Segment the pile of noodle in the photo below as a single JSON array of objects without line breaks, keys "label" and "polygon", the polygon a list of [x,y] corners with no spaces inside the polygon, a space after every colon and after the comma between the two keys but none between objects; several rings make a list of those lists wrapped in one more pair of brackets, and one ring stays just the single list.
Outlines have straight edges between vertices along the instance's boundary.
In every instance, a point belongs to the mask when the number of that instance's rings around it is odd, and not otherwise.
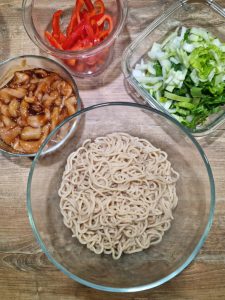
[{"label": "pile of noodle", "polygon": [[114,259],[120,258],[123,253],[133,253],[141,251],[161,241],[165,231],[169,229],[173,218],[172,212],[177,205],[176,185],[179,175],[172,167],[167,158],[167,153],[156,148],[147,140],[131,136],[125,133],[114,133],[98,138],[93,141],[89,139],[79,148],[68,157],[59,192],[60,200],[60,209],[64,219],[64,224],[72,230],[73,234],[79,241],[97,254],[111,254]]}]

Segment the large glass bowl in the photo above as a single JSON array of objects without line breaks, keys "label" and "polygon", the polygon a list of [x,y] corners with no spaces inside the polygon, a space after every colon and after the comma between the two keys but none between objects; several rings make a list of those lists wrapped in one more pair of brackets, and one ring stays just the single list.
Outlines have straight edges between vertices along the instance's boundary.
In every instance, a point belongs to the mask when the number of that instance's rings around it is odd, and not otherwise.
[{"label": "large glass bowl", "polygon": [[53,48],[46,40],[44,34],[46,30],[51,32],[52,28],[51,21],[53,13],[58,10],[63,10],[61,25],[62,31],[65,32],[68,24],[76,1],[74,0],[59,1],[37,0],[23,0],[23,24],[28,35],[37,46],[47,54],[49,54],[61,60],[70,70],[73,75],[81,77],[95,75],[103,71],[109,64],[113,56],[115,42],[124,26],[127,14],[127,0],[104,0],[104,4],[106,9],[107,14],[111,15],[113,20],[114,28],[110,35],[102,42],[94,47],[85,50],[75,51],[66,51]]},{"label": "large glass bowl", "polygon": [[[150,104],[151,106],[169,114],[169,112],[141,86],[131,73],[135,65],[141,61],[141,59],[146,59],[148,51],[152,48],[154,42],[160,42],[164,41],[166,37],[178,27],[184,26],[188,28],[195,27],[200,27],[204,28],[225,42],[225,12],[222,7],[213,0],[176,0],[162,15],[156,19],[141,33],[138,36],[124,51],[122,61],[122,67],[125,77],[128,81],[143,98],[145,102]],[[204,136],[210,134],[219,126],[225,122],[225,106],[223,106],[222,110],[218,113],[211,115],[204,124],[195,129],[189,129],[194,136]]]},{"label": "large glass bowl", "polygon": [[[33,161],[29,176],[27,187],[27,205],[29,218],[34,234],[43,250],[51,262],[65,274],[74,280],[90,287],[111,292],[130,292],[139,291],[155,287],[162,284],[180,273],[193,259],[203,245],[212,223],[215,201],[214,181],[210,166],[203,151],[195,139],[175,120],[168,116],[149,107],[130,103],[113,102],[93,106],[82,110],[72,116],[53,131],[44,143]],[[179,200],[170,229],[165,234],[161,243],[141,252],[134,254],[125,254],[119,260],[115,261],[108,255],[96,255],[72,237],[72,232],[64,225],[62,216],[60,212],[58,191],[68,155],[79,147],[85,139],[103,136],[109,133],[121,131],[150,141],[156,146],[166,151],[174,169],[180,173],[180,178],[177,184],[177,192]],[[80,115],[80,121],[73,137],[58,151],[50,155],[42,155],[49,142],[62,127],[72,120]]]}]

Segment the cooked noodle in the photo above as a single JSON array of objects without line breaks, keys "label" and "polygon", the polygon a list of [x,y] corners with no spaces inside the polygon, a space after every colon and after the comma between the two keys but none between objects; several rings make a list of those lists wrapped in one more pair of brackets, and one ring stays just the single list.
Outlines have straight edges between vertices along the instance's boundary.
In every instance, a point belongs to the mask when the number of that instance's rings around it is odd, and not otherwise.
[{"label": "cooked noodle", "polygon": [[171,167],[171,163],[167,159],[167,153],[156,148],[147,140],[131,136],[125,133],[113,133],[103,137],[99,137],[92,141],[88,138],[79,149],[69,155],[59,191],[61,212],[64,218],[64,224],[72,230],[73,234],[79,241],[97,254],[112,254],[113,259],[119,259],[122,253],[131,253],[138,252],[160,242],[166,230],[170,228],[173,217],[172,210],[177,206],[176,183],[180,175]]}]

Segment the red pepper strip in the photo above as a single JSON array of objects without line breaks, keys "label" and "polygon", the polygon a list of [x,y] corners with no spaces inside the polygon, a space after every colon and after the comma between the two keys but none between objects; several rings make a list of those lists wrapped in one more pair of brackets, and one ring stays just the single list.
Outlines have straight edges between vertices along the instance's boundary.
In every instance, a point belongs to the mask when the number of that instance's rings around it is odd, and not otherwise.
[{"label": "red pepper strip", "polygon": [[70,34],[62,45],[63,49],[66,49],[64,50],[71,48],[82,34],[84,30],[84,21],[83,21],[76,27],[75,31]]},{"label": "red pepper strip", "polygon": [[64,43],[66,39],[66,36],[62,33],[60,33],[60,39],[59,37],[60,43],[60,44]]},{"label": "red pepper strip", "polygon": [[93,43],[87,38],[83,38],[85,39],[80,40],[72,46],[69,50],[72,51],[76,51],[85,49],[89,48],[93,46]]},{"label": "red pepper strip", "polygon": [[86,13],[85,15],[84,13],[84,17],[83,19],[85,31],[88,38],[92,41],[93,41],[95,36],[93,28],[90,21],[90,17],[88,13]]},{"label": "red pepper strip", "polygon": [[58,49],[63,50],[62,46],[61,45],[52,35],[52,34],[47,31],[45,33],[46,40],[47,39],[52,46]]},{"label": "red pepper strip", "polygon": [[81,20],[85,18],[84,17],[88,14],[88,11],[85,9],[81,11],[80,14],[80,18]]},{"label": "red pepper strip", "polygon": [[100,33],[98,37],[101,41],[101,39],[104,40],[109,34],[109,30],[108,29],[101,32]]},{"label": "red pepper strip", "polygon": [[97,14],[95,15],[90,18],[92,22],[92,20],[93,20],[97,22],[98,21],[104,16],[104,13],[99,13],[101,14]]},{"label": "red pepper strip", "polygon": [[87,34],[89,40],[92,41],[93,41],[95,37],[93,29],[91,25],[87,23],[85,23],[84,27]]},{"label": "red pepper strip", "polygon": [[[74,51],[81,50],[85,49],[90,48],[93,46],[94,42],[94,35],[92,40],[91,38],[90,40],[90,37],[86,35],[86,37],[81,36],[79,40],[70,48],[67,50]],[[88,24],[84,25],[85,29],[86,32],[88,25],[86,25]],[[92,30],[91,27],[90,30]]]},{"label": "red pepper strip", "polygon": [[95,37],[93,44],[94,46],[99,44],[101,41],[98,37],[96,39]]},{"label": "red pepper strip", "polygon": [[59,41],[60,37],[61,30],[60,29],[60,18],[63,12],[62,10],[59,10],[57,11],[53,14],[52,23],[53,34],[52,32],[53,37]]},{"label": "red pepper strip", "polygon": [[83,63],[80,59],[80,61],[78,60],[74,68],[76,72],[77,71],[79,73],[83,73],[85,70],[85,66],[84,61]]},{"label": "red pepper strip", "polygon": [[102,0],[96,0],[94,3],[95,10],[96,14],[104,14],[105,12],[105,6]]},{"label": "red pepper strip", "polygon": [[91,23],[92,18],[95,16],[95,12],[94,11],[90,12],[89,12],[85,10],[83,10],[81,14],[81,18],[85,20],[87,23]]},{"label": "red pepper strip", "polygon": [[83,49],[91,48],[93,46],[93,42],[91,41],[87,38],[82,40]]},{"label": "red pepper strip", "polygon": [[76,51],[83,50],[83,45],[82,47],[79,43],[74,45],[72,45],[74,46],[69,49],[71,51]]},{"label": "red pepper strip", "polygon": [[78,42],[74,44],[71,48],[68,49],[71,51],[75,51],[82,50],[84,48],[83,45],[82,41],[80,39]]},{"label": "red pepper strip", "polygon": [[98,26],[101,26],[106,20],[108,23],[108,27],[109,33],[112,31],[113,27],[113,22],[111,16],[110,16],[106,14],[101,18],[101,19],[97,21]]},{"label": "red pepper strip", "polygon": [[96,37],[98,37],[100,30],[99,32],[99,28],[96,21],[95,20],[91,20],[91,25],[96,39]]},{"label": "red pepper strip", "polygon": [[94,6],[91,1],[92,0],[84,0],[86,6],[89,12],[92,12],[94,10]]},{"label": "red pepper strip", "polygon": [[77,17],[76,14],[73,14],[72,16],[69,24],[66,31],[67,37],[71,34],[74,26],[77,21]]},{"label": "red pepper strip", "polygon": [[76,3],[76,5],[72,13],[71,19],[69,24],[67,28],[67,36],[69,36],[72,32],[76,24],[79,24],[81,20],[80,19],[80,13],[82,8],[84,4],[84,0],[77,0]]},{"label": "red pepper strip", "polygon": [[63,61],[65,62],[65,63],[70,66],[74,66],[76,63],[76,59],[67,59]]}]

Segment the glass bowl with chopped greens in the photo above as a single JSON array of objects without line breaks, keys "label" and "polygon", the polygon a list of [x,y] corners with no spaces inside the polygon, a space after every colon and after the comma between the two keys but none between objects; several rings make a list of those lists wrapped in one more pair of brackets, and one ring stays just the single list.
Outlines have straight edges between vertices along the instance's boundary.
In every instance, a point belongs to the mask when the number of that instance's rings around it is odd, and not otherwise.
[{"label": "glass bowl with chopped greens", "polygon": [[128,81],[144,99],[148,103],[153,107],[169,114],[190,130],[193,135],[198,136],[203,136],[212,132],[225,121],[225,12],[221,6],[212,0],[181,0],[175,2],[171,7],[152,23],[125,49],[122,61],[122,68],[125,76]]}]

